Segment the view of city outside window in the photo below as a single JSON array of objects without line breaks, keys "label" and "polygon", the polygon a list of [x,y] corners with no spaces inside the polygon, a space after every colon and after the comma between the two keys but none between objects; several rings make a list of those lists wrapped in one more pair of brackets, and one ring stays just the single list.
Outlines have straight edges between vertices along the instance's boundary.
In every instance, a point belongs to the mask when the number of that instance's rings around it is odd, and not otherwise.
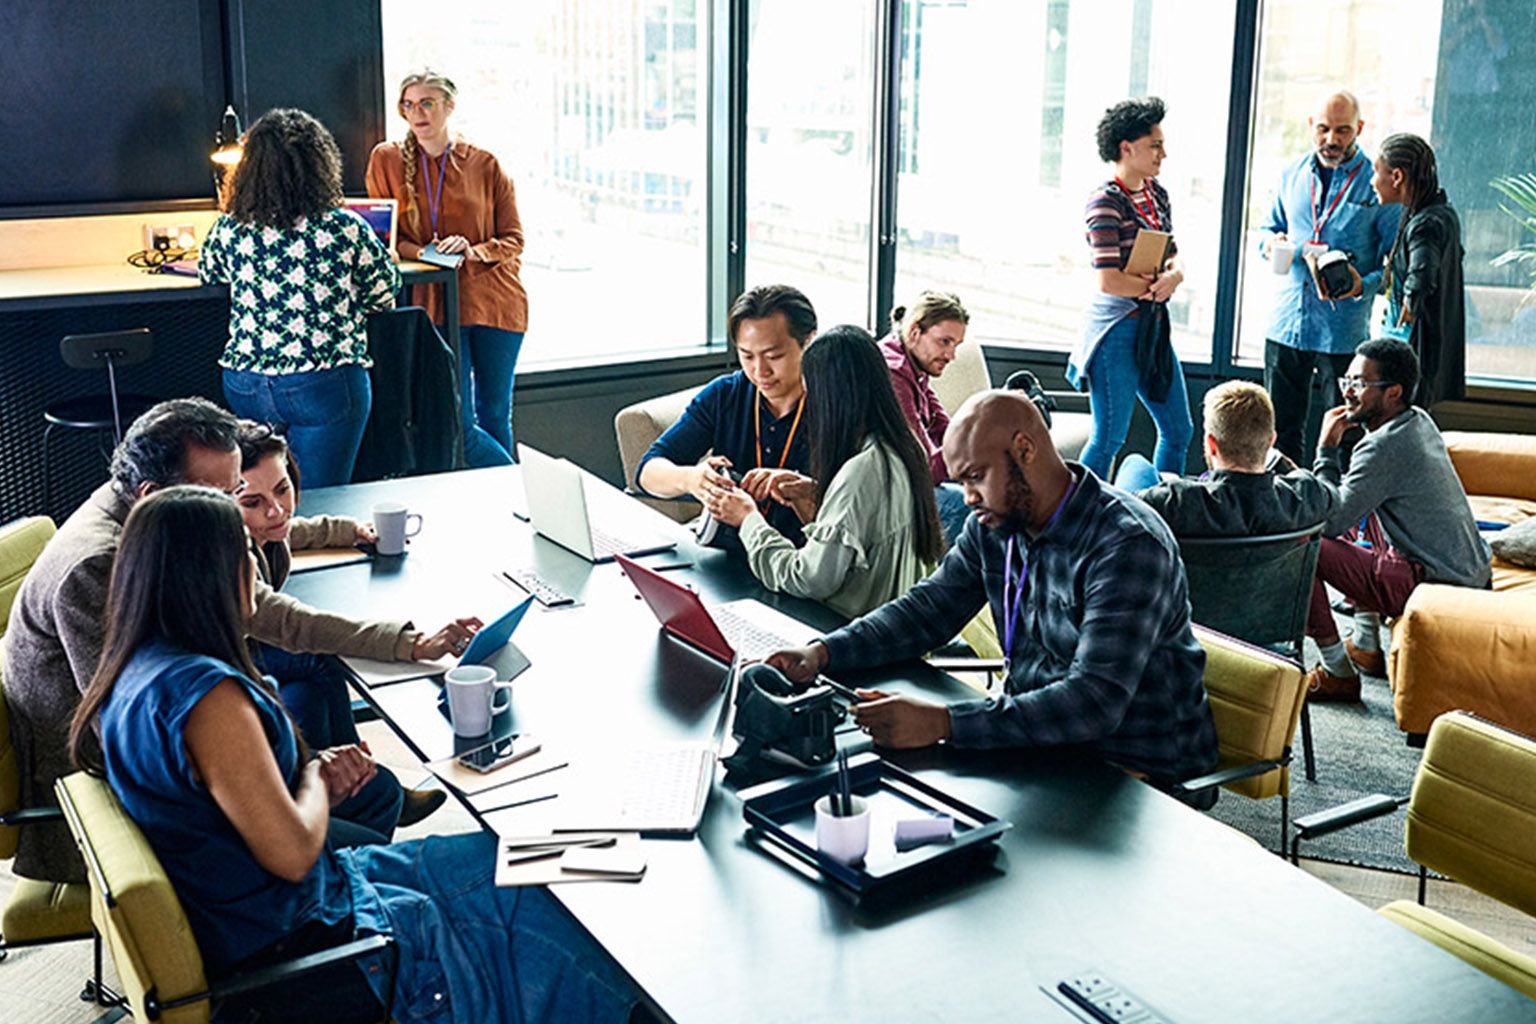
[{"label": "view of city outside window", "polygon": [[1114,173],[1097,155],[1095,129],[1106,108],[1127,97],[1152,94],[1166,101],[1167,158],[1158,179],[1169,191],[1175,235],[1187,276],[1170,303],[1176,349],[1185,361],[1209,361],[1214,323],[1235,4],[1230,0],[907,0],[902,6],[902,76],[896,304],[905,303],[923,287],[957,292],[972,314],[970,337],[1065,349],[1075,344],[1097,283],[1085,237],[1084,207],[1090,193]]},{"label": "view of city outside window", "polygon": [[708,0],[466,0],[428,5],[382,0],[385,106],[391,139],[403,138],[407,126],[395,115],[398,82],[408,72],[428,65],[451,78],[460,90],[450,130],[494,154],[513,180],[526,237],[521,276],[529,296],[530,324],[520,363],[526,365],[704,345],[707,341],[705,221]]},{"label": "view of city outside window", "polygon": [[[1277,279],[1259,252],[1258,241],[1282,168],[1313,149],[1308,121],[1330,92],[1343,87],[1359,96],[1365,127],[1359,144],[1374,159],[1382,139],[1393,132],[1411,132],[1428,139],[1436,152],[1440,181],[1462,222],[1469,376],[1536,379],[1536,303],[1530,264],[1493,266],[1499,254],[1536,237],[1500,207],[1509,204],[1489,183],[1497,177],[1536,173],[1536,120],[1530,113],[1536,100],[1536,5],[1526,0],[1266,0],[1263,7],[1246,221],[1237,358],[1248,365],[1261,365]],[[1370,322],[1374,333],[1384,316],[1385,302],[1378,297]]]},{"label": "view of city outside window", "polygon": [[747,237],[745,274],[747,286],[786,282],[802,289],[812,301],[822,327],[843,323],[865,324],[868,317],[874,75],[875,5],[871,0],[754,0],[749,5],[749,45],[746,167]]}]

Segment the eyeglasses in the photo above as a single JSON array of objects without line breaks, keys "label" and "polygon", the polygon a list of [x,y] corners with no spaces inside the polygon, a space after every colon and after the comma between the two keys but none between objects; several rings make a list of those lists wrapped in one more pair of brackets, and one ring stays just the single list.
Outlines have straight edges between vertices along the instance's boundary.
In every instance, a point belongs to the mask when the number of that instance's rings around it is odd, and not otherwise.
[{"label": "eyeglasses", "polygon": [[1366,380],[1359,377],[1347,376],[1338,378],[1337,385],[1341,394],[1346,394],[1352,391],[1359,392],[1368,388],[1390,386],[1391,382]]},{"label": "eyeglasses", "polygon": [[440,101],[433,98],[424,98],[419,101],[403,99],[399,102],[399,108],[402,113],[408,114],[418,109],[425,114],[430,114],[438,108]]}]

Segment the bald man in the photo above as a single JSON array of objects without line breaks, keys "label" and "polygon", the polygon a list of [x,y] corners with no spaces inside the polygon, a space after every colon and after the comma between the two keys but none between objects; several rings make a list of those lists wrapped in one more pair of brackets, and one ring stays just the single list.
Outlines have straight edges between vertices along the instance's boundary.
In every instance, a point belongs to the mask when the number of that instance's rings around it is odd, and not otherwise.
[{"label": "bald man", "polygon": [[[1278,288],[1265,342],[1265,385],[1275,408],[1277,447],[1299,465],[1307,465],[1316,434],[1306,437],[1314,381],[1323,389],[1322,409],[1337,405],[1336,380],[1346,372],[1356,346],[1369,337],[1368,317],[1374,297],[1381,287],[1385,261],[1395,237],[1401,206],[1380,204],[1371,186],[1372,164],[1357,142],[1365,126],[1356,98],[1341,91],[1325,98],[1308,120],[1315,149],[1284,169],[1265,228],[1261,251],[1284,280]],[[1349,255],[1357,283],[1347,296],[1329,300],[1320,296],[1308,268],[1308,260],[1333,249]]]},{"label": "bald man", "polygon": [[766,660],[796,681],[807,682],[822,670],[860,669],[919,656],[949,641],[984,605],[989,605],[1008,658],[1005,694],[946,706],[872,691],[852,710],[856,721],[882,746],[910,749],[944,741],[967,747],[1084,746],[1111,762],[1163,783],[1202,774],[1217,764],[1216,738],[1203,685],[1204,653],[1191,631],[1185,574],[1170,530],[1145,504],[1104,485],[1081,465],[1062,460],[1034,403],[1018,392],[986,391],[972,397],[955,416],[944,436],[944,458],[973,512],[937,571],[906,594],[806,647],[777,652]]}]

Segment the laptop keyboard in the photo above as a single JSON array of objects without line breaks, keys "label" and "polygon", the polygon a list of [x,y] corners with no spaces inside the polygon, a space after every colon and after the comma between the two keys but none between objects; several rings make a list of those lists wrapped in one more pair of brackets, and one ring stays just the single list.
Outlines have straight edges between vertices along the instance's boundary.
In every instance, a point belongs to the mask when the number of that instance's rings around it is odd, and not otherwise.
[{"label": "laptop keyboard", "polygon": [[712,782],[715,751],[707,745],[687,744],[642,748],[623,753],[604,774],[606,783],[602,793],[587,800],[577,799],[575,808],[566,809],[570,826],[580,828],[668,832],[693,831],[702,807],[701,788],[706,791]]},{"label": "laptop keyboard", "polygon": [[605,559],[617,554],[627,554],[661,546],[667,542],[654,537],[629,537],[612,534],[593,525],[590,529],[594,558]]},{"label": "laptop keyboard", "polygon": [[797,645],[799,641],[793,641],[741,614],[729,605],[719,605],[711,608],[710,613],[722,633],[735,651],[744,659],[756,659],[772,652]]}]

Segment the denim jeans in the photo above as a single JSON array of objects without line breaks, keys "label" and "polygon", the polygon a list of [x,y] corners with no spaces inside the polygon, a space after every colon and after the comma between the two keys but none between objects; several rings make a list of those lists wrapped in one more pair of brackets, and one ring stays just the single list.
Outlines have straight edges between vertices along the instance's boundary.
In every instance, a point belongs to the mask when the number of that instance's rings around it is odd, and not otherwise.
[{"label": "denim jeans", "polygon": [[524,334],[479,325],[461,327],[461,405],[466,463],[473,468],[510,464],[515,450],[511,428],[515,368]]},{"label": "denim jeans", "polygon": [[[252,653],[259,669],[277,681],[281,699],[292,715],[306,743],[315,750],[359,742],[344,673],[336,659],[325,655],[291,653],[266,644],[256,644]],[[380,765],[374,778],[357,793],[332,809],[328,837],[334,848],[389,842],[400,814],[405,792],[394,773]]]},{"label": "denim jeans", "polygon": [[1132,493],[1150,488],[1160,482],[1161,475],[1151,462],[1138,453],[1129,453],[1122,459],[1116,471],[1113,483],[1116,488]]},{"label": "denim jeans", "polygon": [[1110,328],[1098,345],[1088,368],[1093,423],[1091,437],[1079,460],[1103,480],[1109,480],[1112,465],[1127,435],[1137,399],[1151,415],[1159,433],[1153,460],[1158,472],[1184,473],[1193,428],[1181,363],[1175,358],[1173,379],[1167,397],[1159,403],[1150,399],[1142,386],[1135,358],[1137,319],[1127,316]]},{"label": "denim jeans", "polygon": [[935,487],[935,498],[942,532],[947,545],[953,546],[971,510],[965,504],[964,489],[957,484],[947,481]]},{"label": "denim jeans", "polygon": [[367,369],[351,364],[327,369],[287,374],[268,375],[250,371],[223,370],[223,389],[228,404],[238,416],[270,424],[284,431],[306,488],[321,487],[349,483],[372,405],[371,384]]},{"label": "denim jeans", "polygon": [[[340,851],[339,855],[352,880],[355,922],[359,933],[389,933],[399,945],[400,958],[393,1003],[394,1018],[400,1022],[497,1021],[518,1024],[537,1022],[625,1021],[635,997],[618,967],[543,887],[495,888],[496,838],[481,832]],[[368,973],[382,999],[385,971]]]}]

